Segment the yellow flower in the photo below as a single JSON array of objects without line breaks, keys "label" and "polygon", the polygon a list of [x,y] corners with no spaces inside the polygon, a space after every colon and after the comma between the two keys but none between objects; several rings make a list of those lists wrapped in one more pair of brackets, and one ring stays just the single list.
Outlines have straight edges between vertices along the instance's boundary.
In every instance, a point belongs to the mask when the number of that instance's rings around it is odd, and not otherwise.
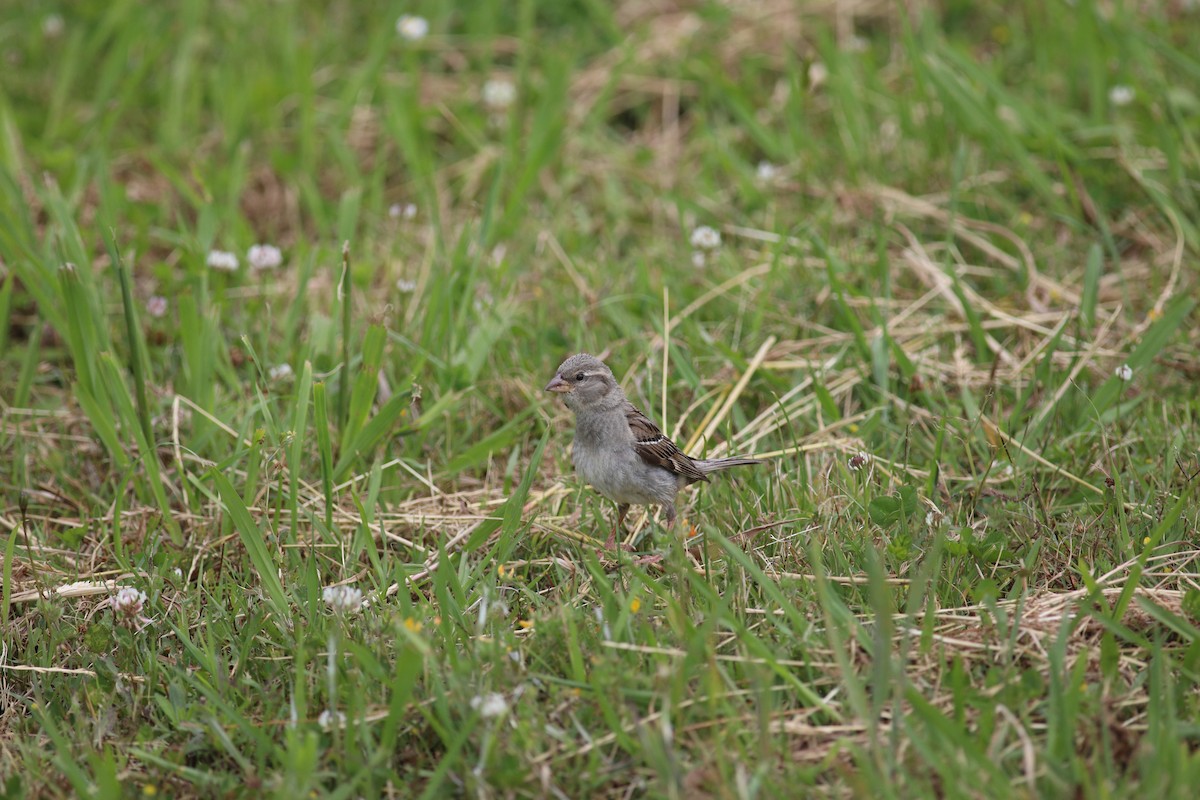
[{"label": "yellow flower", "polygon": [[157,789],[156,785],[152,784],[145,784],[142,788],[142,794],[145,796],[155,796],[157,793]]},{"label": "yellow flower", "polygon": [[629,609],[632,613],[637,614],[641,607],[641,602],[639,598],[635,597],[630,601]]},{"label": "yellow flower", "polygon": [[1143,543],[1145,545],[1149,545],[1152,539],[1148,536],[1144,538]]},{"label": "yellow flower", "polygon": [[411,617],[407,617],[403,622],[404,628],[413,633],[420,633],[423,627],[421,622]]},{"label": "yellow flower", "polygon": [[533,620],[519,620],[517,625],[523,629],[528,629],[532,628],[534,624]]},{"label": "yellow flower", "polygon": [[497,573],[500,578],[504,578],[506,574],[506,568],[504,564],[499,564],[497,567]]}]

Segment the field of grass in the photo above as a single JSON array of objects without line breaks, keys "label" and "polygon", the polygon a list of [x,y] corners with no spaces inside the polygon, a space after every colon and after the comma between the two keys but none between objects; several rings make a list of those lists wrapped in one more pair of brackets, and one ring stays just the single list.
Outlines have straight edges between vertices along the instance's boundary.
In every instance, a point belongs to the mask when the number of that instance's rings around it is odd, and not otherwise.
[{"label": "field of grass", "polygon": [[[1200,337],[1200,7],[1189,1],[553,0],[405,4],[108,0],[5,4],[0,31],[0,797],[367,798],[1193,797],[1200,780]],[[662,560],[638,564],[603,549],[615,509],[572,475],[570,413],[542,388],[568,353],[602,352],[633,399],[694,455],[761,454],[770,465],[726,474],[681,496],[683,522],[668,533],[651,514],[631,514],[630,543]]]}]

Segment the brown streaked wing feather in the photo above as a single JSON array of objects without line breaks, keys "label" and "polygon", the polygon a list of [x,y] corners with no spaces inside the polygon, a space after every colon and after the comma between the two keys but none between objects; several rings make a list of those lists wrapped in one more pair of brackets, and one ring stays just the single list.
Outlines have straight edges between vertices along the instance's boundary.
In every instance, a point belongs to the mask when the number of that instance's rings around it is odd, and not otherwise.
[{"label": "brown streaked wing feather", "polygon": [[650,464],[661,467],[692,482],[707,481],[707,477],[695,464],[692,459],[682,452],[662,431],[631,403],[626,403],[625,411],[627,420],[635,439],[635,450],[643,460]]}]

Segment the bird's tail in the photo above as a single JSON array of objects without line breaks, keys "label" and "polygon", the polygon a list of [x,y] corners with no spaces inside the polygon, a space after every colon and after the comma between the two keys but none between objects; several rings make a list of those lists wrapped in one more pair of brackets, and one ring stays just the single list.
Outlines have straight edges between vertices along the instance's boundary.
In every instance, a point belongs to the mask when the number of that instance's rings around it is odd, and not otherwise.
[{"label": "bird's tail", "polygon": [[702,460],[698,459],[694,462],[703,474],[707,475],[737,466],[767,463],[765,460],[746,457],[729,457],[725,458]]}]

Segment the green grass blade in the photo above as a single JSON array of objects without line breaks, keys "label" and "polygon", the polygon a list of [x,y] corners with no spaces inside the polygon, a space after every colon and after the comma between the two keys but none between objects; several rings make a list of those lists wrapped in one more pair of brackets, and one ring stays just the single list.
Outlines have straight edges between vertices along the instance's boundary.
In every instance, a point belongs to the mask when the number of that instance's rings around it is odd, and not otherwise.
[{"label": "green grass blade", "polygon": [[210,476],[229,515],[271,604],[284,625],[290,618],[290,610],[288,601],[278,574],[278,566],[268,550],[260,528],[251,516],[246,506],[228,479],[220,473],[213,471]]},{"label": "green grass blade", "polygon": [[327,528],[332,528],[333,498],[333,475],[332,450],[326,386],[324,382],[315,382],[313,386],[314,421],[317,437],[323,492],[325,503],[325,523]]},{"label": "green grass blade", "polygon": [[312,364],[306,361],[301,371],[295,392],[291,422],[291,434],[292,438],[288,461],[289,465],[288,476],[288,504],[291,518],[290,529],[290,537],[295,538],[299,523],[299,508],[300,500],[298,495],[299,479],[303,466],[303,459],[307,443],[308,411],[312,399],[310,395],[312,384]]}]

